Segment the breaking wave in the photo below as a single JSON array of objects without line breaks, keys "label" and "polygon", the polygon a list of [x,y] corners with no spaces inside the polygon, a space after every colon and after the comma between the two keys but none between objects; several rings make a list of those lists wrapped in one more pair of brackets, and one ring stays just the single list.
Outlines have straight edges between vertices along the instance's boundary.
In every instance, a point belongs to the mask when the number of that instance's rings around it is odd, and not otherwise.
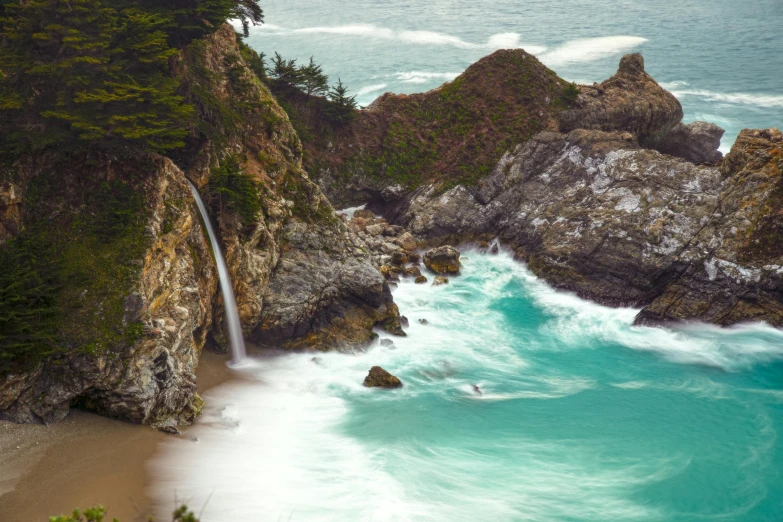
[{"label": "breaking wave", "polygon": [[[739,470],[725,487],[748,494],[715,516],[745,511],[763,498],[765,483],[756,476],[768,465],[776,437],[773,423],[754,399],[780,403],[780,390],[765,392],[746,382],[740,387],[700,371],[707,365],[734,372],[783,357],[783,333],[761,325],[725,330],[702,325],[686,326],[675,330],[632,327],[636,309],[603,307],[551,289],[505,252],[493,257],[466,250],[463,254],[463,274],[444,286],[417,285],[405,279],[394,294],[401,311],[409,319],[408,336],[355,355],[328,353],[257,355],[239,371],[240,379],[205,393],[207,407],[201,420],[183,438],[168,438],[149,468],[155,482],[149,491],[163,515],[173,506],[172,491],[197,509],[204,505],[204,520],[409,521],[485,520],[554,522],[564,520],[684,520],[691,515],[643,498],[642,492],[668,481],[682,481],[705,465],[701,452],[713,450]],[[387,393],[362,387],[363,378],[372,365],[380,365],[403,379],[403,389]],[[735,426],[729,455],[724,446],[704,442]],[[717,434],[715,414],[729,421]],[[737,417],[748,414],[746,428]],[[645,359],[638,351],[656,355]]]},{"label": "breaking wave", "polygon": [[636,48],[649,41],[645,38],[633,36],[610,36],[569,41],[540,55],[539,58],[550,67],[560,66],[580,62],[593,62],[611,56],[627,52]]}]

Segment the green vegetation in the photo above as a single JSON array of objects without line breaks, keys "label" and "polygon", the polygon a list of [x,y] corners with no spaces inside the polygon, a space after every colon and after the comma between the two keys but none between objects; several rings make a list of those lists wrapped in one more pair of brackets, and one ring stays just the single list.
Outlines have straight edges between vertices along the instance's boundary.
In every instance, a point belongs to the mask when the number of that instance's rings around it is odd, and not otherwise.
[{"label": "green vegetation", "polygon": [[560,100],[568,106],[575,102],[580,92],[580,91],[576,83],[568,83],[562,90],[560,96]]},{"label": "green vegetation", "polygon": [[[99,505],[82,511],[75,509],[71,515],[55,516],[49,518],[49,522],[104,522],[106,514],[106,508]],[[172,522],[200,522],[194,513],[189,510],[184,504],[174,511],[172,518]],[[119,522],[116,518],[112,521]]]},{"label": "green vegetation", "polygon": [[247,225],[257,221],[261,207],[259,196],[258,182],[251,176],[247,174],[241,166],[236,156],[229,156],[223,159],[219,167],[212,169],[209,186],[210,194],[214,204],[215,202],[218,206],[221,213],[226,209],[236,213],[241,217],[243,224]]},{"label": "green vegetation", "polygon": [[[271,65],[267,72],[267,77],[273,90],[281,99],[281,104],[291,110],[287,110],[293,122],[297,121],[295,108],[288,104],[292,102],[296,105],[302,97],[305,99],[308,111],[310,120],[320,120],[334,124],[346,123],[354,118],[357,105],[355,96],[348,96],[348,88],[338,78],[338,84],[330,88],[328,83],[329,79],[327,75],[323,73],[322,67],[316,64],[312,56],[306,65],[298,66],[296,59],[285,59],[276,52]],[[310,129],[303,129],[305,134],[304,141]],[[302,126],[297,126],[298,132]]]},{"label": "green vegetation", "polygon": [[263,15],[255,0],[176,0],[165,3],[153,0],[31,0],[25,2],[3,3],[0,21],[0,150],[17,154],[55,148],[61,152],[90,149],[118,152],[162,152],[181,148],[192,124],[193,109],[179,93],[179,82],[169,74],[170,61],[182,46],[215,30],[229,18],[238,18],[247,30],[250,23],[261,23]]},{"label": "green vegetation", "polygon": [[143,330],[138,323],[124,324],[124,299],[131,291],[150,240],[145,233],[145,211],[141,195],[126,182],[87,182],[70,203],[90,210],[51,219],[51,205],[64,198],[58,176],[53,172],[42,175],[28,190],[31,216],[41,216],[32,221],[21,236],[6,243],[0,250],[0,373],[24,370],[47,358],[55,358],[64,352],[107,353],[114,349],[131,344],[141,337]]},{"label": "green vegetation", "polygon": [[342,123],[350,122],[356,115],[355,109],[357,108],[356,96],[348,96],[348,90],[338,77],[338,84],[329,91],[327,97],[331,103],[326,108],[327,113],[332,121],[336,121]]}]

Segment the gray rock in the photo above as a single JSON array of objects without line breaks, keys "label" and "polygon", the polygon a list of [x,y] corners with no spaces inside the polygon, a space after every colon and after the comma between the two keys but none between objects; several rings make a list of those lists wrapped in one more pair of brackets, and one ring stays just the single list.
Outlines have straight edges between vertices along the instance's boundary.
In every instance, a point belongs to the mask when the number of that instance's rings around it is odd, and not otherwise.
[{"label": "gray rock", "polygon": [[661,152],[682,158],[696,164],[714,164],[720,161],[723,157],[722,153],[718,150],[725,130],[712,123],[699,121],[686,125],[681,123],[675,126],[656,148]]}]

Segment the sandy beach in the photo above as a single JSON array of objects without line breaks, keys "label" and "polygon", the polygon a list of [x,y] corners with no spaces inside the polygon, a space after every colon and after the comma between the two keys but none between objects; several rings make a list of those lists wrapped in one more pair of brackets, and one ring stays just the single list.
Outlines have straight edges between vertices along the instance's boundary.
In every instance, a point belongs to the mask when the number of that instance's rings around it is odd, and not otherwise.
[{"label": "sandy beach", "polygon": [[[4,522],[46,522],[49,516],[68,513],[74,509],[101,504],[107,507],[108,519],[117,518],[122,522],[146,521],[153,510],[144,490],[149,486],[145,465],[155,454],[159,443],[169,436],[146,427],[109,419],[73,409],[66,419],[55,425],[18,425],[0,420],[0,454],[2,458],[0,469],[0,519]],[[227,356],[204,350],[197,372],[199,391],[203,392],[232,378],[232,371],[226,367]],[[187,429],[183,429],[183,437],[187,437]]]}]

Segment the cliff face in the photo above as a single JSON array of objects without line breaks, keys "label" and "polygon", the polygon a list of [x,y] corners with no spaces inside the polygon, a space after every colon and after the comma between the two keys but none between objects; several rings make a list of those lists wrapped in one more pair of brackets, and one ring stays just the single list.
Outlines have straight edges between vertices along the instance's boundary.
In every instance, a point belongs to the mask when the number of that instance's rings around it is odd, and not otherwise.
[{"label": "cliff face", "polygon": [[[367,202],[392,222],[408,229],[422,243],[433,245],[499,237],[538,275],[553,285],[607,305],[644,307],[636,322],[647,324],[693,319],[724,325],[760,319],[781,327],[783,257],[779,245],[781,225],[780,134],[777,130],[744,131],[725,160],[717,150],[723,130],[703,122],[683,126],[681,105],[646,73],[641,55],[624,56],[616,75],[601,84],[579,87],[579,93],[566,107],[549,113],[558,123],[535,135],[516,135],[517,145],[500,156],[492,172],[456,185],[421,172],[421,183],[407,188],[397,187],[393,179],[376,176],[377,187]],[[479,91],[488,83],[505,83],[503,78],[476,78],[471,90]],[[346,191],[352,193],[357,177],[347,176]],[[483,61],[507,61],[504,55],[493,55]],[[340,179],[329,171],[328,183]],[[467,133],[472,136],[479,126],[472,126]],[[368,112],[382,110],[382,103]]]},{"label": "cliff face", "polygon": [[[354,349],[370,343],[376,323],[400,335],[398,312],[384,278],[370,263],[369,255],[302,168],[300,142],[285,113],[251,68],[252,56],[239,46],[233,29],[227,25],[205,40],[193,43],[181,53],[173,69],[199,116],[185,150],[168,158],[154,155],[121,159],[99,156],[24,158],[2,172],[0,190],[0,258],[18,263],[19,271],[8,274],[10,291],[0,295],[0,321],[21,325],[3,332],[0,362],[0,417],[18,422],[54,422],[64,417],[73,405],[106,415],[168,430],[193,421],[201,409],[194,372],[208,335],[223,343],[223,311],[213,258],[186,179],[198,185],[218,224],[246,335],[263,345],[296,349]],[[231,156],[254,181],[261,209],[248,219],[220,203],[213,190],[215,171]]]},{"label": "cliff face", "polygon": [[[20,204],[30,209],[18,230],[27,227],[36,244],[45,249],[54,283],[50,287],[51,336],[28,343],[24,356],[10,361],[0,385],[0,417],[18,422],[54,422],[66,416],[72,402],[108,416],[164,427],[193,421],[203,404],[196,392],[195,368],[211,321],[211,302],[216,292],[214,263],[182,172],[168,159],[155,156],[117,163],[107,161],[88,167],[81,160],[72,166],[59,164],[54,177],[49,173],[52,165],[46,161],[20,164],[13,184]],[[36,329],[49,328],[45,317],[34,317]],[[33,190],[45,193],[38,202]],[[18,335],[15,342],[25,342],[24,335]],[[12,239],[5,248],[17,248]],[[133,197],[134,204],[119,199]]]},{"label": "cliff face", "polygon": [[[189,80],[191,95],[199,110],[201,121],[209,122],[214,130],[192,144],[189,160],[184,162],[186,175],[206,190],[215,167],[229,155],[238,156],[246,169],[261,185],[261,214],[251,223],[242,223],[236,214],[216,209],[222,242],[234,285],[243,328],[251,339],[263,345],[287,348],[327,349],[360,347],[373,339],[372,326],[399,316],[385,280],[369,263],[368,249],[362,249],[318,186],[311,182],[302,165],[302,145],[288,118],[268,89],[251,70],[237,43],[233,28],[226,26],[200,44],[183,53],[179,66],[181,75]],[[224,341],[222,304],[215,302],[216,340]],[[231,112],[240,125],[232,124]]]}]

